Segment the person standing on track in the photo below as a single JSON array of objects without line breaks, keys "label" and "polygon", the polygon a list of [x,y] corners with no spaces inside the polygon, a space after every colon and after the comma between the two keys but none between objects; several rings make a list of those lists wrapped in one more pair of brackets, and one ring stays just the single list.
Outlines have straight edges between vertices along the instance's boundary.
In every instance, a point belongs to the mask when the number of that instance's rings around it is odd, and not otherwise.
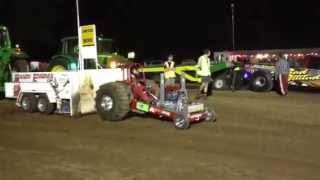
[{"label": "person standing on track", "polygon": [[275,75],[278,83],[278,92],[281,94],[279,95],[287,96],[288,92],[288,77],[290,68],[289,65],[288,61],[286,56],[280,53],[278,61],[276,63],[276,71]]},{"label": "person standing on track", "polygon": [[175,67],[175,62],[173,60],[173,56],[171,53],[168,57],[167,61],[164,62],[164,71],[165,83],[166,85],[175,84],[175,80],[176,76],[175,71],[174,65]]},{"label": "person standing on track", "polygon": [[196,73],[201,77],[202,83],[200,86],[200,88],[199,97],[204,96],[208,96],[208,88],[209,84],[212,79],[211,80],[210,62],[210,58],[211,52],[209,49],[205,49],[204,52],[204,54],[198,58],[198,62],[197,67],[198,69]]},{"label": "person standing on track", "polygon": [[231,88],[232,92],[233,92],[241,88],[241,81],[242,83],[241,74],[241,65],[238,61],[234,60],[236,61],[232,61],[233,67],[232,77]]}]

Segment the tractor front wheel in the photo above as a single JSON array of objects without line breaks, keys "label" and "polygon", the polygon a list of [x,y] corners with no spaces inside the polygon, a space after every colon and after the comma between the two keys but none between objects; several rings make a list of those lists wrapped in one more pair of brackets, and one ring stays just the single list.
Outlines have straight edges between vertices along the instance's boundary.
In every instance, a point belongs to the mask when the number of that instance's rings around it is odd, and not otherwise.
[{"label": "tractor front wheel", "polygon": [[102,86],[101,86],[99,90],[97,91],[96,102],[96,108],[98,113],[102,119],[112,121],[118,121],[124,119],[130,110],[129,106],[130,100],[130,89],[126,84],[119,82],[115,82],[113,83],[106,84]]},{"label": "tractor front wheel", "polygon": [[215,122],[217,118],[216,115],[215,111],[208,110],[207,112],[207,116],[205,120],[205,121],[210,122]]},{"label": "tractor front wheel", "polygon": [[188,119],[186,119],[183,115],[179,115],[175,118],[174,119],[174,126],[178,129],[188,129],[190,127],[190,123]]}]

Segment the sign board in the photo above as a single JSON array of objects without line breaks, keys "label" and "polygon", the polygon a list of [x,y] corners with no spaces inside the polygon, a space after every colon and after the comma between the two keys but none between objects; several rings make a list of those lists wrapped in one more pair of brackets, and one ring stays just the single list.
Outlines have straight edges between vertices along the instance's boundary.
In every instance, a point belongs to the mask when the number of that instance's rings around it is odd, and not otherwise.
[{"label": "sign board", "polygon": [[89,25],[85,26],[81,26],[81,36],[82,34],[81,41],[81,46],[83,47],[90,46],[94,46],[96,45],[95,30],[95,25]]},{"label": "sign board", "polygon": [[[86,26],[81,26],[79,30],[79,45],[80,43],[79,50],[79,62],[80,70],[87,69],[86,64],[92,64],[92,61],[96,67],[98,63],[97,54],[97,49],[96,30],[96,26],[94,25],[84,25]],[[91,68],[92,70],[92,65]]]}]

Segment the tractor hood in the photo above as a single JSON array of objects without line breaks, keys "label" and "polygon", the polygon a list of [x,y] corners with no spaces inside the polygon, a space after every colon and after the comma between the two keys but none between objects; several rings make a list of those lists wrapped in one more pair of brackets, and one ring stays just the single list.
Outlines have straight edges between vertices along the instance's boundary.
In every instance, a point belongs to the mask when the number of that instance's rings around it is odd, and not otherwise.
[{"label": "tractor hood", "polygon": [[123,56],[120,55],[116,53],[100,53],[102,54],[98,54],[98,58],[99,64],[104,66],[108,68],[113,68],[119,66],[121,64],[130,62],[129,61],[129,60]]}]

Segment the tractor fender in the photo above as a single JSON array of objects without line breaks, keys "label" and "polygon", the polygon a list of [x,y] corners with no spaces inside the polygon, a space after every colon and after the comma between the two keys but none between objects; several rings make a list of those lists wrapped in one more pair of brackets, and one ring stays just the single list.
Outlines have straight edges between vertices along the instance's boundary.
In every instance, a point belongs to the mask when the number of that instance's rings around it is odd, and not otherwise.
[{"label": "tractor fender", "polygon": [[262,72],[271,74],[271,71],[267,69],[259,68],[258,68],[254,71],[262,71]]}]

